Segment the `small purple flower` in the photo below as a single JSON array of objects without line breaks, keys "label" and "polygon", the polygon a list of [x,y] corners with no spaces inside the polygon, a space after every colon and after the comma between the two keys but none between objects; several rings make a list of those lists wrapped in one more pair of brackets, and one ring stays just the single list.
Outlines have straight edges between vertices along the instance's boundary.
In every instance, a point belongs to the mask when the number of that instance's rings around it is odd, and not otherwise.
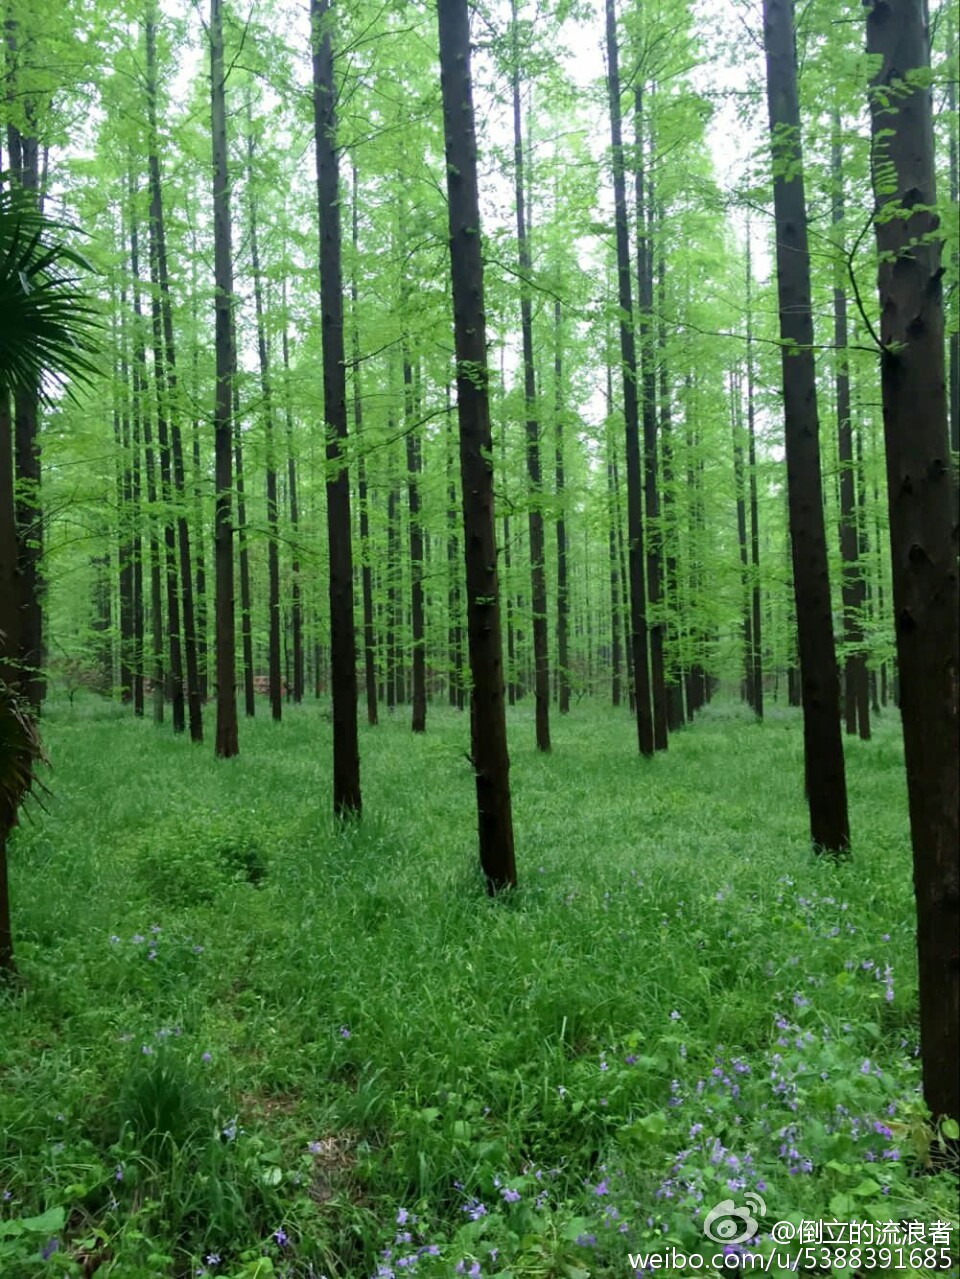
[{"label": "small purple flower", "polygon": [[501,1194],[505,1202],[510,1203],[520,1202],[521,1196],[520,1192],[514,1189],[505,1187],[501,1190]]},{"label": "small purple flower", "polygon": [[123,1165],[118,1163],[115,1170],[115,1180],[119,1182],[123,1181],[124,1177],[124,1172]]},{"label": "small purple flower", "polygon": [[205,1258],[205,1264],[211,1267],[215,1267],[221,1263],[221,1258],[219,1254],[215,1253],[209,1253]]},{"label": "small purple flower", "polygon": [[[407,1223],[409,1215],[407,1210],[403,1207],[400,1207],[397,1212],[396,1219],[396,1224],[400,1225],[404,1225]],[[320,1148],[320,1143],[311,1143],[311,1151],[315,1147],[318,1152]]]},{"label": "small purple flower", "polygon": [[273,1237],[279,1247],[283,1248],[286,1247],[289,1242],[289,1238],[284,1230],[282,1226],[276,1229],[273,1233]]},{"label": "small purple flower", "polygon": [[131,939],[132,944],[139,945],[146,941],[146,937],[141,934],[135,933]]},{"label": "small purple flower", "polygon": [[55,1236],[44,1247],[41,1254],[43,1259],[46,1260],[50,1258],[53,1254],[59,1250],[59,1241]]},{"label": "small purple flower", "polygon": [[202,1055],[201,1059],[204,1063],[208,1063],[212,1062],[212,1055],[209,1051],[205,1051]]},{"label": "small purple flower", "polygon": [[598,1196],[604,1196],[610,1193],[607,1179],[605,1177],[594,1189],[594,1194]]},{"label": "small purple flower", "polygon": [[347,1039],[351,1038],[351,1031],[346,1025],[342,1025],[339,1030],[340,1037],[346,1040]]},{"label": "small purple flower", "polygon": [[681,1015],[679,1011],[675,1009],[670,1014],[670,1019],[673,1021],[678,1021],[681,1019]]}]

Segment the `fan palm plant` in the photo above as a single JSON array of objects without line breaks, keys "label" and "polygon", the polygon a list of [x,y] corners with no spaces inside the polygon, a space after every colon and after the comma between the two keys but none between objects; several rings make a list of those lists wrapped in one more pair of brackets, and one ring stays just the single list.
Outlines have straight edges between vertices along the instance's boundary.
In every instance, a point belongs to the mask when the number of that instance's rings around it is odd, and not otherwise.
[{"label": "fan palm plant", "polygon": [[16,576],[17,551],[10,399],[14,393],[33,393],[50,401],[70,378],[86,380],[94,373],[96,310],[77,282],[89,264],[63,241],[64,226],[43,214],[33,195],[17,188],[0,175],[0,973],[14,971],[6,860],[6,838],[17,820],[18,808],[34,784],[34,765],[43,755],[36,726],[17,691],[19,605]]}]

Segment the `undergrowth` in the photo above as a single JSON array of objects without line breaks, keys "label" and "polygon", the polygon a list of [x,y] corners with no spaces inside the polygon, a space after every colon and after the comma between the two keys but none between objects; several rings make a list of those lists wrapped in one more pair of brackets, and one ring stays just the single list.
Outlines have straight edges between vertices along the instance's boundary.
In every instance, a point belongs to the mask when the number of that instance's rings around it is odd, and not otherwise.
[{"label": "undergrowth", "polygon": [[[536,755],[531,710],[511,712],[512,779],[521,888],[507,900],[487,901],[476,868],[475,802],[463,716],[432,706],[425,737],[411,735],[405,711],[362,733],[364,821],[337,827],[330,816],[330,725],[315,705],[289,711],[281,728],[262,718],[242,726],[242,756],[227,762],[92,699],[52,706],[43,727],[53,764],[47,812],[34,811],[12,840],[13,907],[22,984],[0,997],[0,1274],[129,1278],[498,1275],[505,1279],[596,1279],[633,1272],[628,1257],[669,1248],[706,1252],[704,1225],[716,1205],[763,1204],[752,1241],[726,1247],[727,1267],[741,1264],[743,1248],[770,1254],[772,1222],[826,1219],[929,1223],[956,1220],[955,1184],[920,1102],[910,850],[898,725],[886,715],[870,744],[847,740],[854,847],[841,864],[809,851],[799,718],[775,708],[760,726],[735,708],[711,708],[652,762],[638,758],[628,715],[588,706],[554,722],[554,754]],[[917,1271],[943,1259],[914,1255]]]}]

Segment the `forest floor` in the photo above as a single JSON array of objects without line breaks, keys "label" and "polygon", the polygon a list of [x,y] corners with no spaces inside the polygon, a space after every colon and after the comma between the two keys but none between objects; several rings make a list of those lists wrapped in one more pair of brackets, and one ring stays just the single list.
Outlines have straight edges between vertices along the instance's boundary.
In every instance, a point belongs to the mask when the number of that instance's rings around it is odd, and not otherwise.
[{"label": "forest floor", "polygon": [[13,911],[22,987],[0,998],[0,1274],[142,1278],[153,1276],[303,1277],[499,1275],[508,1279],[698,1272],[664,1250],[703,1255],[705,1270],[751,1212],[759,1241],[726,1248],[772,1256],[772,1273],[798,1248],[774,1244],[772,1223],[826,1220],[926,1223],[926,1236],[886,1236],[914,1271],[943,1260],[933,1222],[956,1219],[956,1178],[928,1168],[938,1149],[918,1102],[914,917],[901,744],[895,713],[885,713],[870,744],[846,739],[854,855],[839,865],[809,851],[799,714],[774,707],[762,726],[734,707],[711,707],[655,761],[640,760],[629,714],[587,704],[553,722],[554,754],[534,752],[532,707],[510,713],[519,889],[509,900],[487,901],[476,868],[475,804],[464,715],[431,706],[426,736],[412,736],[406,709],[361,732],[365,814],[361,825],[336,829],[331,819],[329,712],[315,705],[241,724],[242,756],[226,763],[103,702],[53,703],[42,726],[52,761],[44,812],[34,809],[12,842]]}]

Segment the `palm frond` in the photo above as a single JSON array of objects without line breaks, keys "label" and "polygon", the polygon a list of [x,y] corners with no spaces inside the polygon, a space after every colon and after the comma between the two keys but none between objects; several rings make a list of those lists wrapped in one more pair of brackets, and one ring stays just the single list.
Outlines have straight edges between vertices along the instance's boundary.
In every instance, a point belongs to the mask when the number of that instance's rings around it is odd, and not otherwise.
[{"label": "palm frond", "polygon": [[39,387],[44,395],[44,374],[63,384],[69,378],[85,382],[97,371],[92,358],[97,349],[98,312],[78,283],[80,274],[92,269],[82,255],[63,242],[63,234],[72,228],[41,213],[32,196],[8,185],[0,174],[0,394]]}]

